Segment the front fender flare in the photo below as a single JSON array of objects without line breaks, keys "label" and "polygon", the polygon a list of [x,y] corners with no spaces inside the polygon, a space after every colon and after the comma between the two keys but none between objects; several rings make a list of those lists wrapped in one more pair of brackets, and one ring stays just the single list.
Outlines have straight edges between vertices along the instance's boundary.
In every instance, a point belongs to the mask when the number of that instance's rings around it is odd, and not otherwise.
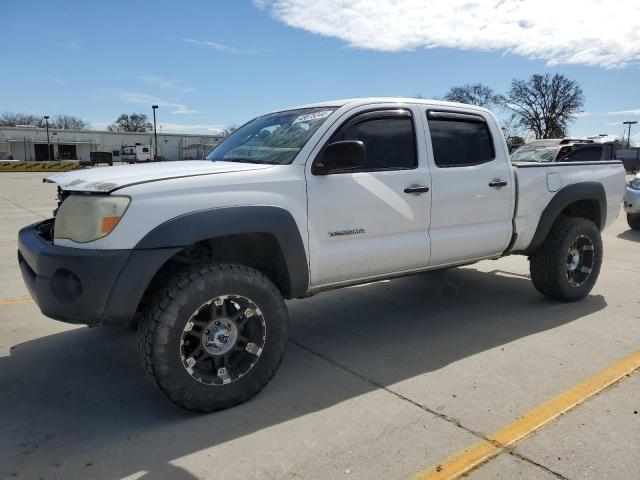
[{"label": "front fender flare", "polygon": [[202,210],[182,215],[166,221],[149,232],[134,248],[139,249],[152,249],[186,247],[198,242],[219,237],[247,234],[272,234],[281,249],[289,280],[288,297],[293,298],[303,295],[307,291],[309,284],[309,273],[306,253],[300,232],[292,215],[285,209],[274,206],[237,206]]}]

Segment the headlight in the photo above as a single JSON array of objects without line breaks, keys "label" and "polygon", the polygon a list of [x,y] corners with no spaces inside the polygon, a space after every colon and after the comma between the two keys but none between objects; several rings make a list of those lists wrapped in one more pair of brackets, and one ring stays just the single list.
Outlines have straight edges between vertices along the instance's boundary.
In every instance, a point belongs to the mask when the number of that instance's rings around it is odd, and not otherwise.
[{"label": "headlight", "polygon": [[631,189],[640,190],[640,178],[636,178],[632,180],[631,180],[628,185]]},{"label": "headlight", "polygon": [[101,195],[72,195],[64,200],[57,211],[54,228],[54,238],[59,239],[69,239],[76,242],[85,243],[98,239],[107,235],[115,228],[130,202],[129,197]]}]

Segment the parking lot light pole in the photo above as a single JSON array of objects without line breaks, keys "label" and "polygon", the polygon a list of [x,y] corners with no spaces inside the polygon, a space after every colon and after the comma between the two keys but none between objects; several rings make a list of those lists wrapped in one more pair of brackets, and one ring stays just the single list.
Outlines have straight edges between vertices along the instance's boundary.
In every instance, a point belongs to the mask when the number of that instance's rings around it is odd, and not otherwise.
[{"label": "parking lot light pole", "polygon": [[630,137],[631,125],[639,123],[636,121],[627,121],[623,122],[624,125],[628,125],[628,137],[627,148],[630,148]]},{"label": "parking lot light pole", "polygon": [[155,162],[157,155],[158,157],[158,143],[157,139],[156,120],[156,110],[158,107],[158,105],[152,105],[153,114],[154,128],[154,144],[155,142],[154,149],[154,160]]},{"label": "parking lot light pole", "polygon": [[51,148],[49,136],[49,127],[48,122],[49,116],[44,116],[45,123],[46,125],[47,145],[47,155],[48,161],[51,161]]}]

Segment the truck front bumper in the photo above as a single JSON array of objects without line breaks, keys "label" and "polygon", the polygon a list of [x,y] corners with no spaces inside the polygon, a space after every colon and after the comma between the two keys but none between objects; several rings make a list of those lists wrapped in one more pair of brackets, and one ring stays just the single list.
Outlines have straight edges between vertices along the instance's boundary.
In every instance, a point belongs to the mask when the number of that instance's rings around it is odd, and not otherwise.
[{"label": "truck front bumper", "polygon": [[176,253],[177,249],[131,250],[96,250],[65,247],[54,245],[51,236],[53,219],[24,227],[19,233],[18,261],[26,287],[43,314],[51,318],[65,322],[91,325],[112,324],[128,325],[132,322],[141,299],[153,276],[166,261]]},{"label": "truck front bumper", "polygon": [[627,185],[624,196],[623,201],[624,208],[627,213],[636,214],[640,214],[640,190],[633,189],[628,186]]}]

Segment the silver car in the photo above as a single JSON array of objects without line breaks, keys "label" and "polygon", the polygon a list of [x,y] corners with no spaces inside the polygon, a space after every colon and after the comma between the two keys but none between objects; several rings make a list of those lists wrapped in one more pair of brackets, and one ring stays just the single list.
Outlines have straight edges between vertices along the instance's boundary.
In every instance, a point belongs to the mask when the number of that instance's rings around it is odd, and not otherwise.
[{"label": "silver car", "polygon": [[627,219],[629,226],[633,229],[640,229],[640,173],[627,184],[623,201],[625,210],[627,214]]}]

